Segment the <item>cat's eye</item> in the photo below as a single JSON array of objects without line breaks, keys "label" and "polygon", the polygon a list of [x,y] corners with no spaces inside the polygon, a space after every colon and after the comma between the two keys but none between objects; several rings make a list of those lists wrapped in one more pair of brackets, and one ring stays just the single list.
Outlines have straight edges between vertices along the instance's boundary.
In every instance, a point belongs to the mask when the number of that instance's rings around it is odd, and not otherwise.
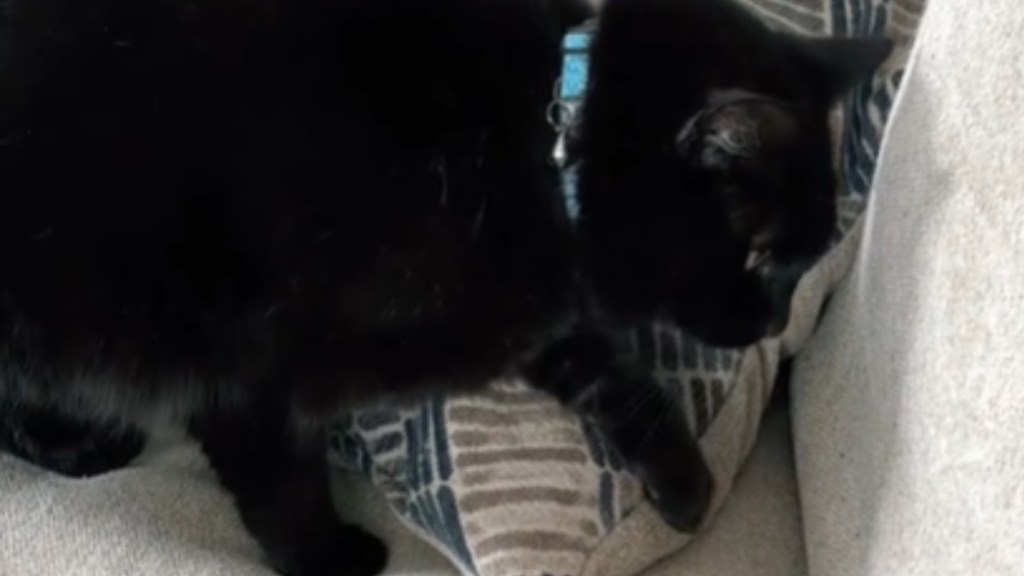
[{"label": "cat's eye", "polygon": [[767,262],[771,259],[772,253],[771,249],[751,249],[748,254],[745,269],[748,272],[757,270],[763,266]]},{"label": "cat's eye", "polygon": [[680,132],[676,135],[674,146],[676,153],[683,158],[690,158],[699,150],[698,146],[702,143],[704,136],[704,127],[701,125],[705,114],[703,111],[687,120]]},{"label": "cat's eye", "polygon": [[731,110],[732,105],[726,104],[702,110],[687,121],[675,138],[675,151],[681,157],[686,158],[705,169],[716,172],[729,172],[739,159],[750,157],[758,146],[756,126]]},{"label": "cat's eye", "polygon": [[718,172],[729,172],[768,149],[776,149],[793,140],[797,131],[794,108],[792,104],[771,97],[738,90],[728,90],[712,93],[706,106],[687,120],[675,137],[675,150],[678,155],[691,161],[708,170]]}]

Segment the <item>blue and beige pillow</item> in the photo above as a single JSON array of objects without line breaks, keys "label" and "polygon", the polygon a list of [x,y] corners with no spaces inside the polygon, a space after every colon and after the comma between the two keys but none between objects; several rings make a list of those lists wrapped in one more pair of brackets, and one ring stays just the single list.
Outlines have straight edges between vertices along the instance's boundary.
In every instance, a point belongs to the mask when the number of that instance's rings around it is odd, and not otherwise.
[{"label": "blue and beige pillow", "polygon": [[[384,492],[393,509],[405,524],[453,560],[464,573],[484,576],[541,575],[575,576],[635,574],[686,544],[691,537],[672,531],[644,499],[639,485],[595,432],[552,400],[515,382],[496,382],[489,393],[471,397],[437,398],[408,409],[364,411],[345,418],[332,433],[331,458],[337,466],[365,474]],[[789,327],[781,337],[764,341],[744,351],[714,349],[697,343],[670,326],[655,326],[634,336],[634,349],[668,389],[676,391],[718,484],[713,506],[717,511],[751,448],[781,360],[798,352],[812,331],[822,304],[852,263],[884,125],[894,98],[924,0],[742,0],[770,24],[801,33],[852,36],[885,35],[897,40],[898,49],[872,80],[850,96],[836,112],[835,132],[841,182],[838,192],[840,212],[834,247],[803,279],[795,295]]]}]

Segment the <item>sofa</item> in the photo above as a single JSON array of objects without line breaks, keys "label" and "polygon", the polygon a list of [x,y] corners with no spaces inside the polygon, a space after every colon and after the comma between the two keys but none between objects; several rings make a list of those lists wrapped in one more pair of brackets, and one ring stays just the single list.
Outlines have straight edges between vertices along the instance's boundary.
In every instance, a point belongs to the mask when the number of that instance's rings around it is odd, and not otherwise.
[{"label": "sofa", "polygon": [[[885,136],[856,265],[827,305],[817,332],[789,370],[789,392],[772,402],[755,447],[722,511],[706,532],[681,551],[648,570],[649,576],[861,576],[1024,575],[1024,152],[1024,11],[1017,0],[945,0],[929,5]],[[122,472],[85,480],[58,479],[15,459],[0,455],[0,576],[271,575],[196,447],[171,434],[152,444],[139,462]],[[405,529],[365,480],[338,474],[342,512],[388,539],[394,552],[386,576],[444,576],[458,574],[448,561]]]}]

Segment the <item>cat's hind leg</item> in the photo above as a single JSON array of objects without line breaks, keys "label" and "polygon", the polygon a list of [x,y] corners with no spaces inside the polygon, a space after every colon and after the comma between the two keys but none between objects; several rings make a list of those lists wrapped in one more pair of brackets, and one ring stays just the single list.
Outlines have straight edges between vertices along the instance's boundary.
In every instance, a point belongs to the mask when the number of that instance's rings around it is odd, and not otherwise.
[{"label": "cat's hind leg", "polygon": [[243,522],[261,546],[271,567],[287,576],[372,576],[381,572],[387,563],[387,548],[381,540],[356,526],[344,523],[336,516],[330,495],[325,442],[310,437],[298,443],[288,433],[285,419],[280,415],[262,412],[254,414],[219,414],[192,427],[192,432],[198,439],[225,487],[233,493]]}]

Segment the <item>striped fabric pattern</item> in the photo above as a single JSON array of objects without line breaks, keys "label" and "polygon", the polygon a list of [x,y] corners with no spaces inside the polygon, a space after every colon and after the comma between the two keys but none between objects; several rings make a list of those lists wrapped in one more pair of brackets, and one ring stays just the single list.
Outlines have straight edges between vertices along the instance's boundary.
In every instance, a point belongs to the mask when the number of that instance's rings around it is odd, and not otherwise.
[{"label": "striped fabric pattern", "polygon": [[[491,576],[566,576],[634,573],[686,543],[687,537],[663,536],[653,546],[636,537],[661,530],[637,483],[594,431],[548,398],[516,382],[498,382],[488,393],[471,397],[439,398],[405,409],[369,410],[343,417],[332,432],[330,456],[333,465],[365,474],[380,488],[404,523],[448,556],[464,573]],[[841,183],[839,194],[840,217],[835,236],[837,254],[844,238],[856,227],[864,210],[885,123],[899,85],[904,61],[926,0],[741,0],[773,27],[806,34],[853,36],[884,35],[897,40],[898,50],[871,82],[856,90],[835,113],[835,133]],[[694,431],[702,437],[702,446],[720,489],[726,492],[749,450],[782,353],[796,352],[772,341],[745,351],[718,350],[696,343],[671,326],[653,326],[634,335],[634,350],[666,388],[674,392]],[[812,325],[825,293],[841,275],[852,256],[821,263],[834,269],[828,279],[800,289],[822,292],[808,299],[816,304],[794,308],[793,324]],[[634,558],[625,563],[614,559],[627,547]]]}]

